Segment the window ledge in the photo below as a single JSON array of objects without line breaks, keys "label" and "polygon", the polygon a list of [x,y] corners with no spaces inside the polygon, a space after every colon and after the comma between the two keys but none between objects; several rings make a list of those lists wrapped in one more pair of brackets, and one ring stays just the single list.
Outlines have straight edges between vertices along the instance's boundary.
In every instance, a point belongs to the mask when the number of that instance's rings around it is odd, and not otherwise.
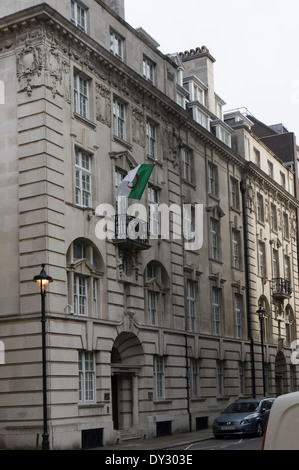
[{"label": "window ledge", "polygon": [[83,122],[89,126],[90,127],[94,129],[97,127],[97,124],[87,118],[86,118],[75,112],[73,114],[74,118],[79,120]]}]

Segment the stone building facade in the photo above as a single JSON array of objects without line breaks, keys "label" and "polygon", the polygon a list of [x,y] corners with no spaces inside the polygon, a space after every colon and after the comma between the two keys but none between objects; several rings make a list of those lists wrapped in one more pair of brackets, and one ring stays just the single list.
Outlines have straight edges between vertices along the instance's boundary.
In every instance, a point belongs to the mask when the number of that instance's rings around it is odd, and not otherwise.
[{"label": "stone building facade", "polygon": [[[213,58],[206,46],[179,54],[163,55],[150,35],[141,29],[135,30],[124,20],[124,2],[53,0],[26,0],[18,11],[13,3],[1,2],[0,80],[6,90],[4,104],[0,106],[1,125],[0,190],[1,198],[0,339],[6,351],[0,369],[0,446],[10,448],[34,448],[42,431],[42,402],[40,296],[32,280],[43,263],[53,280],[47,295],[47,357],[48,420],[51,449],[72,449],[112,443],[127,436],[142,438],[200,428],[212,423],[213,417],[234,398],[263,393],[258,322],[255,312],[261,302],[269,314],[265,335],[268,395],[296,388],[296,372],[291,365],[291,340],[296,339],[296,309],[298,302],[297,231],[293,229],[298,204],[294,196],[294,174],[252,134],[250,121],[243,115],[223,116],[224,101],[214,92]],[[103,204],[116,205],[116,188],[128,171],[142,163],[155,163],[155,168],[141,202],[145,207],[154,204],[176,207],[190,206],[189,221],[193,230],[199,230],[197,207],[203,207],[202,248],[194,250],[177,231],[171,211],[169,238],[162,238],[160,212],[149,213],[152,230],[150,238],[120,237],[117,217],[115,236],[101,239],[98,235],[105,218],[99,208]],[[263,195],[264,220],[256,219],[262,205],[258,195]],[[264,167],[267,158],[276,174],[269,175]],[[272,205],[276,205],[277,225],[271,226],[273,219]],[[265,244],[264,256],[258,257],[260,242]],[[273,279],[285,279],[288,283],[273,283]],[[252,158],[260,152],[260,161]],[[186,220],[181,220],[181,233]]]}]

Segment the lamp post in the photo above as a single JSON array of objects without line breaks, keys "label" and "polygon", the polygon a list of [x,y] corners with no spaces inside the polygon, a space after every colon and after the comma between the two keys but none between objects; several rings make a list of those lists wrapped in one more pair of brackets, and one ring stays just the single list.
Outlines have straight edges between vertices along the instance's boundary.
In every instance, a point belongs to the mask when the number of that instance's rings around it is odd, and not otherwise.
[{"label": "lamp post", "polygon": [[45,269],[45,264],[43,264],[40,274],[34,277],[33,281],[36,282],[41,295],[41,310],[42,316],[41,320],[42,326],[42,369],[43,391],[43,421],[42,450],[50,450],[49,441],[49,436],[47,426],[47,378],[46,345],[46,317],[45,304],[46,290],[50,282],[54,282],[52,278],[46,274]]},{"label": "lamp post", "polygon": [[268,315],[265,309],[261,307],[263,306],[260,304],[259,308],[256,313],[258,314],[260,322],[261,342],[262,362],[263,383],[263,392],[264,396],[266,396],[266,392],[265,375],[264,353],[264,338],[263,323],[264,317],[265,319]]}]

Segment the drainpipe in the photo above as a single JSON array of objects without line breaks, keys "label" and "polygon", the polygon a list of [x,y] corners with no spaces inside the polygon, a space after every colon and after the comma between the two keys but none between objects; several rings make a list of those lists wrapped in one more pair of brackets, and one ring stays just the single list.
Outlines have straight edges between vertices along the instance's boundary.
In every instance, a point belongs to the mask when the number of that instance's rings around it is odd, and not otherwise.
[{"label": "drainpipe", "polygon": [[192,417],[190,409],[190,391],[189,386],[190,378],[189,380],[190,374],[188,362],[188,337],[186,333],[185,335],[185,344],[186,364],[186,382],[187,402],[187,410],[189,417],[189,431],[192,432]]},{"label": "drainpipe", "polygon": [[245,267],[246,289],[246,301],[247,317],[248,335],[250,343],[251,362],[252,384],[252,394],[253,398],[256,398],[255,369],[254,350],[254,343],[252,333],[251,317],[250,308],[250,279],[249,273],[248,240],[248,227],[247,222],[246,199],[246,191],[247,189],[245,180],[241,180],[240,186],[242,197],[243,226],[244,240],[244,253]]}]

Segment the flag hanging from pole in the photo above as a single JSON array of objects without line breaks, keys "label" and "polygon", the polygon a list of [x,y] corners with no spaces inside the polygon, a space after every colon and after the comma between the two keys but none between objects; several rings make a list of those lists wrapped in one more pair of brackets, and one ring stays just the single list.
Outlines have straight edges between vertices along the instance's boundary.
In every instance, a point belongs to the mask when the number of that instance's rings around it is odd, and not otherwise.
[{"label": "flag hanging from pole", "polygon": [[116,196],[117,198],[123,196],[124,196],[130,199],[141,199],[145,188],[152,173],[155,164],[141,164],[134,169],[128,172],[127,176],[123,180],[117,189]]}]

